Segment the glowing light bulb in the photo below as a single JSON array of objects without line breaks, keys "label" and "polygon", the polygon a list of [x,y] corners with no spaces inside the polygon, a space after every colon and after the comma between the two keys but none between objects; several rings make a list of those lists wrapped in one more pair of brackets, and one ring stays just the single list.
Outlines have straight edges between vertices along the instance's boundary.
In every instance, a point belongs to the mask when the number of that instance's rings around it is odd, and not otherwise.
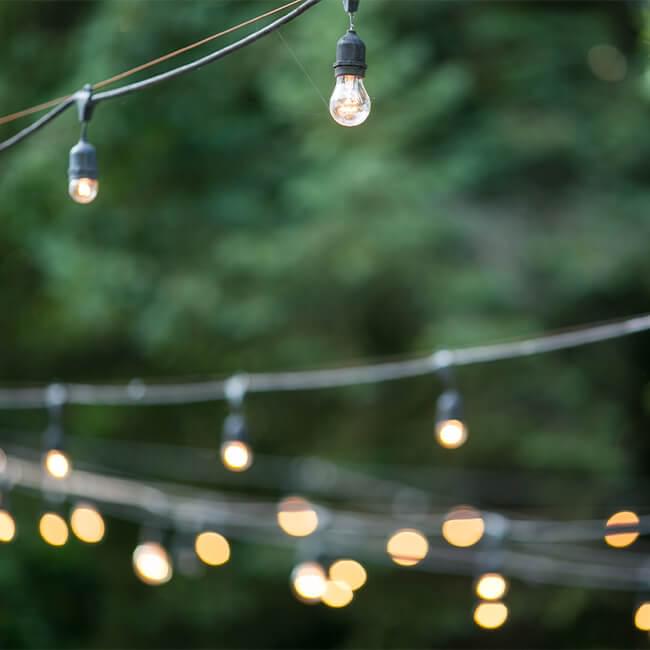
[{"label": "glowing light bulb", "polygon": [[146,542],[137,546],[133,554],[133,567],[136,575],[140,580],[146,584],[155,586],[164,584],[172,578],[173,572],[171,561],[167,552],[162,545],[156,542]]},{"label": "glowing light bulb", "polygon": [[238,440],[231,440],[224,442],[221,446],[221,456],[224,466],[231,471],[242,472],[246,470],[251,466],[253,458],[252,450],[245,442]]},{"label": "glowing light bulb", "polygon": [[[616,548],[623,548],[628,546],[635,542],[639,536],[639,531],[630,530],[621,532],[607,531],[604,537],[606,543],[610,546]],[[606,523],[606,527],[623,526],[638,526],[640,522],[638,515],[630,511],[620,511],[611,516]]]},{"label": "glowing light bulb", "polygon": [[70,516],[70,525],[74,534],[80,541],[91,544],[99,543],[103,538],[105,534],[105,524],[101,515],[95,508],[88,504],[81,504],[76,505]]},{"label": "glowing light bulb", "polygon": [[65,520],[58,514],[51,512],[47,512],[42,515],[39,522],[39,532],[43,540],[48,544],[52,546],[59,547],[63,546],[68,540],[68,527]]},{"label": "glowing light bulb", "polygon": [[397,564],[403,566],[414,566],[427,556],[429,545],[425,536],[419,531],[412,529],[402,529],[393,534],[388,541],[387,546],[387,551],[393,561]]},{"label": "glowing light bulb", "polygon": [[480,577],[476,583],[475,589],[477,596],[483,600],[489,601],[500,600],[505,594],[508,588],[507,580],[500,573],[485,573]]},{"label": "glowing light bulb", "polygon": [[331,608],[341,608],[347,606],[353,599],[353,591],[347,583],[343,581],[333,580],[328,580],[326,584],[325,590],[321,598],[322,603]]},{"label": "glowing light bulb", "polygon": [[11,514],[5,510],[0,510],[0,542],[8,543],[12,541],[15,536],[16,530],[15,522]]},{"label": "glowing light bulb", "polygon": [[450,449],[455,449],[461,446],[466,442],[468,435],[467,428],[463,421],[462,415],[463,409],[462,399],[459,392],[454,389],[447,389],[437,399],[435,432],[438,443],[443,447]]},{"label": "glowing light bulb", "polygon": [[96,179],[86,178],[77,178],[69,180],[69,195],[74,201],[80,204],[87,204],[92,202],[97,196],[99,183]]},{"label": "glowing light bulb", "polygon": [[351,74],[343,74],[337,76],[334,90],[331,96],[329,106],[331,115],[336,122],[342,126],[351,127],[357,126],[365,122],[371,111],[371,101],[364,84],[363,77]]},{"label": "glowing light bulb", "polygon": [[367,578],[367,573],[363,566],[357,561],[350,559],[341,559],[334,562],[329,569],[329,576],[331,581],[345,582],[353,592],[359,589],[365,584]]},{"label": "glowing light bulb", "polygon": [[483,536],[485,530],[485,526],[481,513],[471,507],[463,506],[450,511],[442,525],[442,534],[444,538],[449,544],[459,547],[470,547],[477,543]]},{"label": "glowing light bulb", "polygon": [[305,562],[296,566],[292,572],[291,577],[291,583],[293,591],[296,597],[303,602],[310,604],[320,601],[327,587],[327,579],[323,567],[319,564],[315,562]]},{"label": "glowing light bulb", "polygon": [[634,621],[635,625],[639,630],[644,631],[650,631],[650,602],[644,602],[640,604],[635,613]]},{"label": "glowing light bulb", "polygon": [[474,622],[480,627],[487,629],[496,629],[500,627],[506,622],[508,615],[508,609],[505,604],[498,602],[481,602],[476,607],[474,611]]},{"label": "glowing light bulb", "polygon": [[201,561],[210,566],[219,566],[225,564],[230,558],[230,546],[225,537],[215,532],[209,531],[205,531],[196,536],[195,543],[195,552]]},{"label": "glowing light bulb", "polygon": [[290,536],[303,537],[310,535],[318,528],[318,514],[311,504],[306,500],[299,497],[289,497],[284,499],[278,504],[277,515],[278,524],[283,531]]},{"label": "glowing light bulb", "polygon": [[436,436],[440,445],[446,448],[453,449],[457,448],[463,445],[467,439],[467,430],[464,424],[459,420],[446,420],[436,425]]},{"label": "glowing light bulb", "polygon": [[57,479],[63,479],[67,477],[71,468],[68,456],[62,451],[58,449],[51,449],[45,454],[44,461],[44,467],[50,476]]}]

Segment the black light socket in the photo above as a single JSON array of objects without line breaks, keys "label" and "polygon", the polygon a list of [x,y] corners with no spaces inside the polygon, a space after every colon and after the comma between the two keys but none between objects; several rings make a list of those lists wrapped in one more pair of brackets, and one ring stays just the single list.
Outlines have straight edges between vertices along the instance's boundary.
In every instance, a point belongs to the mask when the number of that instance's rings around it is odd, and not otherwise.
[{"label": "black light socket", "polygon": [[223,442],[236,441],[244,442],[248,440],[248,435],[246,423],[244,416],[240,413],[231,413],[225,418],[223,429]]},{"label": "black light socket", "polygon": [[443,392],[439,397],[437,402],[436,423],[439,424],[445,421],[452,420],[457,420],[462,422],[463,418],[463,408],[462,399],[458,391],[451,389]]},{"label": "black light socket", "polygon": [[354,75],[358,77],[364,77],[367,68],[366,59],[366,46],[354,30],[349,30],[337,43],[336,50],[336,60],[334,67],[336,77],[343,75]]},{"label": "black light socket", "polygon": [[96,151],[94,146],[82,138],[70,151],[69,160],[68,176],[70,180],[80,179],[81,178],[98,179],[98,169]]}]

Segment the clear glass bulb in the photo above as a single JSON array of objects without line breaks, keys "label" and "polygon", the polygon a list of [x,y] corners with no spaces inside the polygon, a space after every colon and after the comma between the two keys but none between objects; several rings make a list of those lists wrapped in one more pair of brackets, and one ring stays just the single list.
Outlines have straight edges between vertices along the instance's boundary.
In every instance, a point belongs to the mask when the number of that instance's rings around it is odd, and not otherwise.
[{"label": "clear glass bulb", "polygon": [[69,196],[76,202],[82,204],[87,204],[93,201],[96,197],[98,193],[98,180],[89,178],[72,178],[69,183]]},{"label": "clear glass bulb", "polygon": [[336,77],[336,84],[330,100],[330,112],[335,121],[343,126],[350,127],[362,124],[367,118],[371,109],[371,100],[365,88],[362,77],[347,74]]}]

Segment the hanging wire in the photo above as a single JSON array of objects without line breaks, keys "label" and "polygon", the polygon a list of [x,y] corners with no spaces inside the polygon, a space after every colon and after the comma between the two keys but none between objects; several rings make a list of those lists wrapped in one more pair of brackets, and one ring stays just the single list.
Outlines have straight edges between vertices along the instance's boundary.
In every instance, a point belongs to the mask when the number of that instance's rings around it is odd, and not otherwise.
[{"label": "hanging wire", "polygon": [[[247,373],[247,393],[256,393],[312,390],[378,383],[432,374],[451,363],[456,367],[519,358],[573,348],[623,337],[650,330],[650,313],[604,324],[597,324],[523,340],[450,350],[444,350],[418,358],[391,362],[316,370],[281,372]],[[147,384],[138,379],[125,384],[90,384],[72,383],[64,384],[68,404],[97,405],[157,405],[184,404],[215,401],[225,399],[228,380],[206,380],[194,382]],[[46,387],[0,388],[0,409],[27,409],[43,407],[46,403]]]}]

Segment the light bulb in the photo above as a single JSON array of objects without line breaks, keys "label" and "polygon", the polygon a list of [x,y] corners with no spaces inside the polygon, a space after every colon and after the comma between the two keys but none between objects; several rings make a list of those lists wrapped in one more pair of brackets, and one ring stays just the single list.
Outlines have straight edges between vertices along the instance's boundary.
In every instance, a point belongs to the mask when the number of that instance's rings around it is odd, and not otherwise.
[{"label": "light bulb", "polygon": [[500,600],[506,593],[508,586],[506,579],[500,573],[485,573],[477,580],[475,589],[477,596],[483,600],[489,601]]},{"label": "light bulb", "polygon": [[16,529],[15,521],[10,513],[5,510],[0,510],[0,542],[4,542],[7,543],[12,541],[15,535]]},{"label": "light bulb", "polygon": [[508,610],[505,604],[498,602],[481,602],[476,607],[474,611],[474,622],[480,627],[487,629],[496,629],[500,627],[506,622],[508,615]]},{"label": "light bulb", "polygon": [[105,524],[101,515],[95,508],[88,504],[78,504],[71,513],[70,520],[71,529],[76,537],[81,541],[86,543],[93,544],[100,542],[103,538],[105,534]]},{"label": "light bulb", "polygon": [[636,611],[634,621],[635,625],[639,630],[648,632],[650,629],[650,602],[644,602],[639,605]]},{"label": "light bulb", "polygon": [[463,420],[462,414],[463,408],[462,403],[462,399],[459,392],[453,389],[447,389],[439,397],[437,401],[435,431],[437,441],[442,447],[450,449],[455,449],[461,446],[466,442],[468,434],[467,428]]},{"label": "light bulb", "polygon": [[83,177],[85,178],[74,178],[69,181],[69,196],[76,202],[82,204],[87,204],[93,201],[96,197],[98,193],[99,180]]},{"label": "light bulb", "polygon": [[345,582],[354,592],[364,585],[367,579],[367,573],[363,566],[357,561],[349,559],[341,559],[334,562],[329,569],[329,576],[331,580],[336,581]]},{"label": "light bulb", "polygon": [[215,532],[209,531],[205,531],[196,536],[195,543],[195,551],[200,560],[206,564],[212,566],[219,566],[225,564],[230,559],[230,546],[225,537]]},{"label": "light bulb", "polygon": [[337,76],[334,90],[331,96],[329,106],[331,115],[338,124],[348,127],[360,126],[368,117],[371,109],[371,101],[364,84],[363,77],[351,74],[343,74]]},{"label": "light bulb", "polygon": [[49,545],[59,547],[65,545],[68,539],[68,527],[65,520],[58,514],[51,512],[47,512],[42,515],[39,522],[39,532],[43,540]]},{"label": "light bulb", "polygon": [[331,608],[341,608],[347,606],[353,599],[353,592],[349,585],[344,581],[332,580],[328,580],[326,584],[325,590],[321,598],[322,603]]},{"label": "light bulb", "polygon": [[172,578],[173,572],[171,561],[167,552],[162,545],[156,542],[146,542],[137,546],[133,554],[133,567],[137,577],[146,584],[155,586],[164,584]]},{"label": "light bulb", "polygon": [[462,506],[453,510],[447,515],[445,520],[442,525],[442,534],[444,538],[449,544],[459,547],[469,547],[479,542],[485,531],[485,524],[479,511],[467,506]]},{"label": "light bulb", "polygon": [[436,425],[436,436],[440,445],[449,449],[454,449],[462,446],[467,439],[467,431],[465,426],[462,421],[453,419],[451,420],[444,420]]},{"label": "light bulb", "polygon": [[238,440],[228,440],[221,445],[221,456],[224,466],[231,471],[242,472],[246,470],[251,466],[253,458],[252,450],[250,449],[249,445],[242,441]]},{"label": "light bulb", "polygon": [[392,560],[397,564],[403,566],[414,566],[427,556],[429,545],[425,536],[419,531],[412,529],[402,529],[393,534],[388,541],[386,549]]},{"label": "light bulb", "polygon": [[[606,543],[610,546],[616,548],[623,548],[628,546],[635,542],[639,536],[638,530],[630,530],[618,532],[614,530],[608,530],[604,537]],[[629,511],[620,511],[611,516],[606,523],[606,527],[625,526],[629,526],[634,527],[639,525],[640,521],[636,513]]]},{"label": "light bulb", "polygon": [[291,577],[291,583],[293,591],[297,598],[303,602],[310,604],[318,602],[325,592],[327,585],[327,579],[322,566],[315,562],[305,562],[296,566],[292,572]]},{"label": "light bulb", "polygon": [[303,537],[310,535],[318,528],[318,514],[311,504],[306,500],[299,497],[289,497],[284,499],[278,504],[277,515],[278,524],[283,531],[290,536]]},{"label": "light bulb", "polygon": [[67,477],[71,468],[70,462],[68,457],[64,452],[59,449],[51,449],[45,454],[44,461],[44,467],[50,476],[57,479],[63,479]]}]

